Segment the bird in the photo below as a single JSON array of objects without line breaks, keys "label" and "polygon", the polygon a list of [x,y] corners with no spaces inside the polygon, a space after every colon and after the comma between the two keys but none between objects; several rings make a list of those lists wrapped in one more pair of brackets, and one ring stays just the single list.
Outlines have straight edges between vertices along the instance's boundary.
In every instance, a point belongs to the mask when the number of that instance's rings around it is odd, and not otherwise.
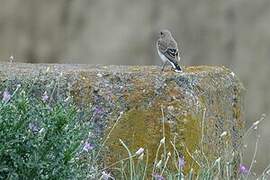
[{"label": "bird", "polygon": [[162,71],[163,71],[167,63],[169,62],[172,66],[176,72],[181,72],[182,70],[181,66],[178,64],[180,61],[179,51],[178,48],[177,43],[174,39],[170,31],[166,29],[163,30],[161,30],[159,34],[159,38],[156,43],[157,50],[160,57],[163,63],[161,72]]}]

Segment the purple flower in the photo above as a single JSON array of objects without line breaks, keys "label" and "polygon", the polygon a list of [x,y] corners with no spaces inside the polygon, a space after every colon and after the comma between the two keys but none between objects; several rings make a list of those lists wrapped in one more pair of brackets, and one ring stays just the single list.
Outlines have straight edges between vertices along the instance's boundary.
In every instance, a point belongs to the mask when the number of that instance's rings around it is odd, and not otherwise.
[{"label": "purple flower", "polygon": [[49,98],[49,97],[47,93],[47,91],[45,91],[42,97],[42,99],[45,103]]},{"label": "purple flower", "polygon": [[6,103],[11,99],[11,95],[8,90],[6,90],[3,92],[3,96],[2,101],[4,101]]},{"label": "purple flower", "polygon": [[91,144],[92,143],[86,142],[85,143],[83,147],[83,151],[89,152],[90,151],[95,147]]},{"label": "purple flower", "polygon": [[102,108],[98,107],[96,107],[95,110],[95,114],[98,115],[102,114],[103,112]]},{"label": "purple flower", "polygon": [[155,180],[165,180],[165,178],[163,176],[156,173],[152,174],[152,176],[153,176]]},{"label": "purple flower", "polygon": [[181,168],[183,168],[185,166],[185,162],[184,157],[179,157],[178,163],[178,167]]},{"label": "purple flower", "polygon": [[242,174],[247,174],[249,171],[247,166],[243,164],[240,164],[239,167],[239,172]]}]

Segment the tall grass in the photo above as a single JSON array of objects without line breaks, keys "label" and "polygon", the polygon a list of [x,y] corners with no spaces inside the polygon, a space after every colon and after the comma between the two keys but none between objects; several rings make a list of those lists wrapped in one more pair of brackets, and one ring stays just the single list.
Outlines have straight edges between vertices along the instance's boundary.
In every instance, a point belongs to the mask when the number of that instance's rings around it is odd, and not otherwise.
[{"label": "tall grass", "polygon": [[[228,179],[226,180],[235,179],[239,179],[243,180],[256,178],[251,174],[256,159],[258,143],[259,143],[258,127],[265,118],[265,115],[263,115],[258,121],[254,122],[250,128],[245,132],[244,137],[245,138],[252,134],[256,134],[257,136],[256,144],[255,144],[253,157],[251,162],[249,166],[235,161],[234,160],[235,153],[231,150],[225,151],[226,153],[222,156],[218,157],[212,162],[207,161],[208,166],[199,165],[199,171],[194,171],[194,168],[191,168],[188,173],[184,173],[183,169],[185,165],[184,158],[179,155],[176,144],[170,140],[170,142],[175,152],[167,152],[167,149],[165,141],[165,128],[163,128],[163,137],[160,142],[157,148],[153,165],[149,165],[148,160],[148,153],[146,153],[145,163],[143,159],[138,160],[136,153],[132,153],[131,151],[123,141],[124,140],[119,139],[120,142],[127,151],[127,157],[114,163],[110,166],[103,168],[103,172],[105,170],[110,171],[114,174],[116,168],[119,173],[115,173],[117,179],[127,179],[138,180],[144,179],[161,180],[165,179],[172,180],[194,180],[192,179],[201,180],[205,180]],[[262,174],[257,177],[259,179],[265,180],[270,178],[270,164],[265,169]],[[196,159],[192,152],[187,149],[188,153],[197,164],[200,165],[199,159]],[[171,164],[177,165],[176,168],[172,168],[167,165],[170,160]],[[148,168],[152,169],[150,174],[146,174]],[[224,132],[219,136],[222,137],[228,134]],[[162,150],[161,159],[158,160],[159,154]],[[163,109],[161,109],[163,117],[164,115]],[[172,154],[177,157],[173,159]],[[230,153],[230,157],[228,159],[228,153]],[[204,158],[207,157],[202,153]],[[163,118],[163,124],[164,122],[164,116]],[[236,170],[237,174],[234,174]],[[110,177],[113,178],[113,175]],[[181,164],[178,162],[182,162]]]},{"label": "tall grass", "polygon": [[[104,167],[101,161],[103,155],[102,152],[106,149],[105,145],[108,141],[111,133],[120,122],[123,113],[121,112],[115,122],[108,134],[101,143],[91,139],[91,130],[95,127],[92,123],[87,121],[91,115],[86,109],[79,109],[70,101],[60,101],[52,103],[53,96],[46,91],[40,96],[33,96],[27,92],[25,87],[19,85],[14,89],[9,89],[1,86],[2,96],[0,104],[0,179],[108,179],[121,179],[142,180],[147,179],[160,180],[164,179],[173,180],[180,180],[185,179],[189,180],[198,179],[208,180],[217,179],[231,179],[235,178],[244,179],[253,179],[252,171],[255,165],[258,144],[260,139],[258,131],[258,126],[265,120],[265,114],[247,130],[243,138],[245,138],[254,133],[257,137],[252,160],[248,166],[234,161],[234,152],[229,150],[223,155],[216,158],[213,162],[209,161],[204,153],[203,140],[204,134],[202,123],[202,136],[200,153],[207,163],[203,164],[196,154],[196,152],[192,152],[186,147],[187,154],[191,157],[194,162],[194,167],[190,168],[189,172],[184,172],[186,158],[179,153],[175,139],[171,140],[165,138],[165,123],[163,107],[161,107],[162,119],[162,136],[156,150],[153,164],[149,164],[149,154],[148,149],[144,149],[140,146],[135,153],[130,149],[124,139],[118,139],[126,153],[126,157]],[[264,180],[269,179],[270,169],[269,164],[258,178]],[[226,137],[226,132],[223,132],[218,138]],[[170,152],[168,145],[172,146],[173,150]],[[199,169],[195,168],[195,164],[199,166]],[[240,166],[235,170],[236,165]],[[237,171],[236,175],[233,173]]]}]

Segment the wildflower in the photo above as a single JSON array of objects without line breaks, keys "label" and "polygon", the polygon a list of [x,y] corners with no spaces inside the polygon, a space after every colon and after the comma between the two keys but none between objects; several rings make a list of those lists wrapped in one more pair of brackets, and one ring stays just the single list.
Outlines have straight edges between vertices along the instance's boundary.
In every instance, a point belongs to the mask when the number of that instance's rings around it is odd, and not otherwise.
[{"label": "wildflower", "polygon": [[161,166],[162,160],[160,160],[156,165],[157,168],[160,168]]},{"label": "wildflower", "polygon": [[102,113],[105,112],[101,109],[103,108],[97,107],[95,109],[95,115],[102,115]]},{"label": "wildflower", "polygon": [[183,168],[185,166],[185,162],[184,157],[179,157],[178,162],[178,166],[179,168]]},{"label": "wildflower", "polygon": [[32,131],[30,132],[37,133],[41,130],[41,129],[38,123],[36,122],[31,122],[28,124],[28,128]]},{"label": "wildflower", "polygon": [[220,163],[221,157],[219,157],[219,158],[215,160],[215,164]]},{"label": "wildflower", "polygon": [[239,167],[239,172],[242,174],[247,174],[249,170],[248,170],[247,166],[243,165],[245,164],[240,164]]},{"label": "wildflower", "polygon": [[83,151],[89,152],[90,151],[95,147],[91,144],[92,143],[86,142],[83,147]]},{"label": "wildflower", "polygon": [[142,154],[144,151],[144,147],[143,149],[142,147],[138,149],[135,154],[138,156]]},{"label": "wildflower", "polygon": [[175,110],[174,109],[174,107],[172,106],[168,106],[168,110],[171,111]]},{"label": "wildflower", "polygon": [[232,77],[235,77],[235,73],[232,72],[230,73]]},{"label": "wildflower", "polygon": [[42,97],[42,99],[45,103],[49,98],[49,97],[47,93],[47,91],[45,91]]},{"label": "wildflower", "polygon": [[260,123],[259,119],[258,121],[254,122],[252,126],[256,126]]},{"label": "wildflower", "polygon": [[165,178],[163,176],[156,173],[152,174],[152,176],[153,176],[155,180],[165,180]]},{"label": "wildflower", "polygon": [[8,90],[6,90],[3,92],[3,96],[2,101],[4,101],[6,103],[11,99],[11,95]]},{"label": "wildflower", "polygon": [[102,179],[107,180],[111,179],[113,180],[116,179],[109,174],[111,173],[106,173],[104,170],[102,173]]},{"label": "wildflower", "polygon": [[160,144],[164,144],[165,142],[165,137],[164,137],[160,140]]},{"label": "wildflower", "polygon": [[227,131],[225,131],[219,136],[222,137],[223,137],[227,135]]}]

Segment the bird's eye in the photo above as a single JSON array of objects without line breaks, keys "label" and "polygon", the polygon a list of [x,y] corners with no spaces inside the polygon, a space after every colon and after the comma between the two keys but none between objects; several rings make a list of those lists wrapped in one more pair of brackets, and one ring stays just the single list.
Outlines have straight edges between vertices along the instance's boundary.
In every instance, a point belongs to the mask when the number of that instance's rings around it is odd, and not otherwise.
[{"label": "bird's eye", "polygon": [[161,32],[159,33],[162,35],[165,33]]}]

